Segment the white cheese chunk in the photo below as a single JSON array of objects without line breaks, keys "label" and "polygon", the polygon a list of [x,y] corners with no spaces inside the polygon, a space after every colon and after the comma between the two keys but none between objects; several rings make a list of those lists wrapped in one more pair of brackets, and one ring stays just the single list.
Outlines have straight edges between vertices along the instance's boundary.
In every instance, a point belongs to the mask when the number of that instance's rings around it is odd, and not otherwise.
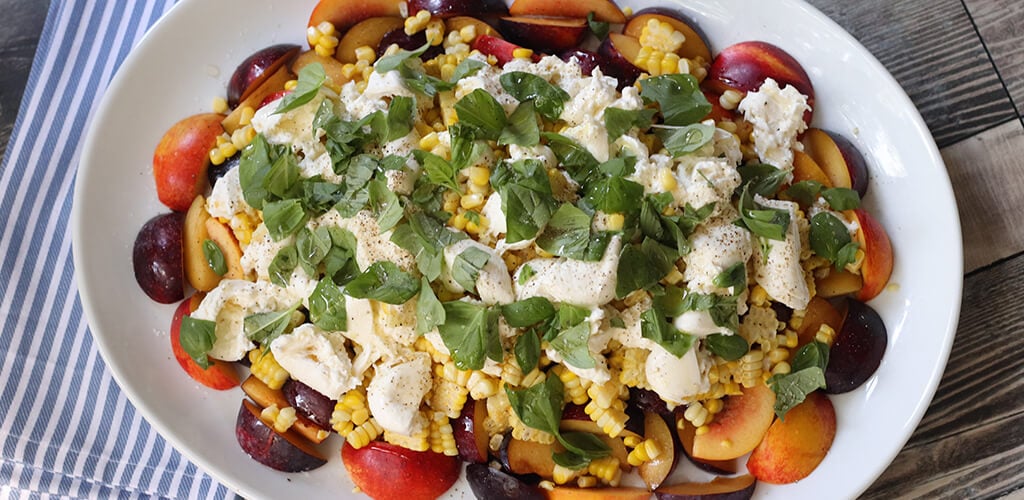
[{"label": "white cheese chunk", "polygon": [[490,305],[497,304],[506,304],[515,301],[511,279],[506,264],[499,254],[492,248],[470,239],[465,239],[454,243],[445,248],[443,252],[444,264],[441,275],[442,282],[448,290],[458,293],[466,291],[453,277],[452,273],[456,258],[463,252],[471,247],[486,253],[489,257],[484,266],[479,270],[476,283],[476,291],[482,302]]},{"label": "white cheese chunk", "polygon": [[646,377],[651,388],[671,407],[686,403],[695,396],[710,390],[710,385],[706,373],[710,364],[698,354],[696,346],[692,348],[682,357],[677,357],[659,346],[651,352],[646,361]]},{"label": "white cheese chunk", "polygon": [[308,323],[296,327],[291,333],[283,334],[271,342],[270,348],[276,360],[294,379],[305,384],[331,399],[339,400],[344,393],[356,387],[360,381],[353,373],[351,361],[341,340],[320,330],[313,325]]},{"label": "white cheese chunk", "polygon": [[779,200],[769,200],[755,194],[755,201],[762,206],[788,211],[791,220],[786,233],[784,241],[767,240],[769,249],[765,257],[760,244],[754,246],[753,258],[755,266],[757,284],[762,286],[771,298],[795,310],[805,309],[811,298],[800,261],[801,245],[797,217],[797,203]]},{"label": "white cheese chunk", "polygon": [[810,109],[807,96],[802,95],[794,86],[787,86],[782,90],[774,79],[768,78],[756,92],[748,92],[745,98],[738,104],[738,110],[742,112],[746,121],[752,124],[754,129],[751,133],[755,149],[761,161],[784,170],[791,170],[793,162],[793,149],[801,149],[796,137],[807,128],[803,114]]},{"label": "white cheese chunk", "polygon": [[406,436],[410,436],[422,431],[422,422],[416,418],[423,399],[431,387],[430,358],[428,354],[420,352],[414,352],[388,363],[378,364],[373,378],[367,388],[367,401],[369,409],[379,425],[385,430]]},{"label": "white cheese chunk", "polygon": [[192,313],[191,317],[215,322],[216,339],[209,354],[212,358],[228,361],[237,361],[255,346],[246,336],[243,323],[246,316],[253,314],[287,310],[305,298],[292,290],[278,286],[268,282],[252,282],[241,280],[222,280],[217,287],[208,293],[197,310]]},{"label": "white cheese chunk", "polygon": [[[562,258],[548,259],[544,258],[532,259],[518,269],[514,278],[516,296],[517,300],[538,296],[547,298],[555,302],[562,302],[584,307],[593,308],[598,307],[614,299],[617,280],[617,271],[621,246],[621,236],[616,235],[609,243],[601,260],[593,262]],[[519,276],[527,266],[535,272],[533,276],[521,284]]]},{"label": "white cheese chunk", "polygon": [[374,309],[371,301],[367,299],[358,299],[346,295],[347,330],[341,333],[358,347],[356,357],[353,362],[353,368],[356,375],[361,379],[367,370],[386,354],[390,353],[395,348],[375,333]]},{"label": "white cheese chunk", "polygon": [[687,311],[675,318],[674,325],[679,331],[701,338],[714,334],[730,335],[734,332],[726,328],[716,325],[712,317],[708,311]]},{"label": "white cheese chunk", "polygon": [[698,226],[691,237],[691,252],[683,257],[686,264],[683,278],[687,283],[687,288],[702,293],[732,294],[734,290],[718,288],[713,282],[717,276],[737,263],[745,263],[750,259],[753,250],[750,232],[732,223],[739,215],[730,209],[720,217],[712,219]]},{"label": "white cheese chunk", "polygon": [[298,158],[301,176],[306,178],[318,175],[335,183],[341,179],[333,172],[333,163],[321,139],[323,130],[313,131],[313,122],[317,112],[325,101],[332,106],[338,96],[325,87],[309,102],[284,113],[276,113],[277,104],[271,103],[257,110],[252,119],[253,130],[264,135],[268,143],[288,145]]},{"label": "white cheese chunk", "polygon": [[606,359],[602,352],[606,348],[613,335],[612,329],[602,329],[602,323],[605,317],[605,312],[599,308],[594,308],[585,320],[589,325],[590,332],[587,344],[589,354],[594,361],[594,366],[590,368],[582,368],[565,361],[559,352],[553,348],[549,347],[545,350],[547,357],[554,362],[563,364],[568,370],[584,380],[600,384],[609,381],[611,377],[607,365]]}]

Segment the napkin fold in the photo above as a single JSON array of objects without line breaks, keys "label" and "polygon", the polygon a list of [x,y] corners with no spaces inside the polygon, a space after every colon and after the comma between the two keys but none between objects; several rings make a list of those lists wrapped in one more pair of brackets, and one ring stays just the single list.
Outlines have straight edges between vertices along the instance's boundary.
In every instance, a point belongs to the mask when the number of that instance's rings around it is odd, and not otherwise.
[{"label": "napkin fold", "polygon": [[234,494],[187,460],[149,426],[122,393],[100,357],[84,317],[76,285],[71,254],[70,220],[74,182],[83,138],[91,118],[117,68],[142,36],[175,2],[171,0],[52,0],[16,123],[0,171],[0,444],[0,496],[12,498],[68,497],[73,498],[226,498]]}]

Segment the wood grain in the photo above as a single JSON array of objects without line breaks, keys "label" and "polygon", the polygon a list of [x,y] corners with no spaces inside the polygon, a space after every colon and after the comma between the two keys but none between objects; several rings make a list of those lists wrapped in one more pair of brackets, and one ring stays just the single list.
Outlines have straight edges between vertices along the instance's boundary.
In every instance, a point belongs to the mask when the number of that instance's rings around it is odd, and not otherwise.
[{"label": "wood grain", "polygon": [[[963,5],[959,0],[861,0],[854,2],[835,0],[808,0],[853,34],[884,64],[906,90],[921,112],[939,146],[944,147],[1015,118],[1016,114],[1007,94],[992,65]],[[1020,0],[1004,0],[1010,4]]]},{"label": "wood grain", "polygon": [[1019,0],[963,0],[973,19],[1018,111],[1024,110],[1024,42],[1024,3]]},{"label": "wood grain", "polygon": [[3,26],[0,30],[0,68],[4,68],[0,73],[0,156],[4,155],[18,110],[47,11],[48,0],[38,0],[34,2],[28,2],[16,0],[0,0],[0,10],[4,17]]},{"label": "wood grain", "polygon": [[919,498],[994,498],[1021,491],[1024,474],[1024,391],[1020,391],[1024,360],[1017,353],[1024,351],[1024,308],[1020,308],[1020,298],[1024,290],[1024,281],[1006,278],[1024,276],[1024,256],[1018,256],[969,276],[966,280],[958,332],[943,379],[926,415],[906,446],[890,467],[866,494],[864,498],[892,498],[897,496]]},{"label": "wood grain", "polygon": [[1024,204],[1024,171],[1021,167],[1020,159],[1024,148],[1024,125],[1018,120],[1013,120],[942,150],[958,203],[964,242],[965,270],[970,271],[1015,254],[1024,250],[1024,229],[1020,222],[1020,211]]}]

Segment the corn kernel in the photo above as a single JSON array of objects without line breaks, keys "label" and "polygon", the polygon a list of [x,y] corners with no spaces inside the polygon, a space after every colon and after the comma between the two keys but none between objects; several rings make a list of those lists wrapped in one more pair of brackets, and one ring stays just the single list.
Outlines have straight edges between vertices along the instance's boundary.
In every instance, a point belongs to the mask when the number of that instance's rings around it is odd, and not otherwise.
[{"label": "corn kernel", "polygon": [[589,488],[597,486],[598,480],[596,477],[587,475],[577,478],[577,487],[582,488]]},{"label": "corn kernel", "polygon": [[240,111],[239,124],[241,126],[245,126],[250,124],[253,117],[256,111],[250,106],[246,106]]},{"label": "corn kernel", "polygon": [[431,131],[420,139],[419,144],[420,149],[429,151],[435,147],[439,144],[439,138],[436,132]]},{"label": "corn kernel", "polygon": [[218,147],[220,152],[225,158],[229,158],[233,156],[237,153],[237,149],[232,142],[226,142]]},{"label": "corn kernel", "polygon": [[469,210],[481,207],[484,202],[483,196],[477,193],[473,193],[465,195],[461,198],[460,202],[460,206],[465,209]]},{"label": "corn kernel", "polygon": [[659,170],[658,177],[662,187],[662,190],[666,192],[670,192],[675,190],[678,184],[678,182],[671,168],[667,167],[664,167]]},{"label": "corn kernel", "polygon": [[613,213],[606,216],[605,223],[606,229],[610,231],[619,231],[623,229],[624,223],[624,215],[621,213]]},{"label": "corn kernel", "polygon": [[321,34],[317,28],[313,26],[309,26],[307,29],[307,39],[308,43],[312,46],[316,46]]},{"label": "corn kernel", "polygon": [[212,109],[214,111],[212,112],[222,114],[228,111],[228,104],[226,100],[222,97],[218,97],[213,98]]},{"label": "corn kernel", "polygon": [[695,435],[702,435],[706,434],[710,431],[710,427],[707,425],[702,425],[704,426],[697,427],[695,430]]},{"label": "corn kernel", "polygon": [[491,174],[489,167],[479,166],[474,166],[469,168],[468,179],[471,183],[482,186],[488,185]]},{"label": "corn kernel", "polygon": [[623,14],[624,14],[627,18],[632,16],[634,12],[632,8],[630,7],[626,7],[622,9]]},{"label": "corn kernel", "polygon": [[407,35],[413,35],[425,29],[430,20],[431,16],[430,12],[425,10],[421,10],[415,14],[417,15],[405,18],[404,30]]},{"label": "corn kernel", "polygon": [[533,52],[531,49],[525,48],[520,47],[513,50],[512,53],[513,58],[520,59],[527,59],[533,57]]},{"label": "corn kernel", "polygon": [[464,230],[469,222],[463,213],[460,213],[452,217],[452,218],[448,223],[455,228],[460,230]]},{"label": "corn kernel", "polygon": [[787,374],[791,372],[791,366],[788,362],[784,361],[775,365],[772,369],[771,374],[775,375],[778,374]]},{"label": "corn kernel", "polygon": [[730,89],[723,92],[719,99],[719,103],[721,107],[727,110],[735,110],[744,96],[742,92]]},{"label": "corn kernel", "polygon": [[210,150],[209,153],[210,162],[214,165],[219,165],[223,164],[226,159],[220,149],[215,147]]},{"label": "corn kernel", "polygon": [[426,38],[431,46],[436,46],[441,45],[444,40],[444,25],[443,21],[439,19],[428,21],[425,31]]},{"label": "corn kernel", "polygon": [[333,56],[334,52],[331,48],[325,46],[318,43],[314,48],[315,52],[319,55],[323,57],[329,57]]},{"label": "corn kernel", "polygon": [[460,37],[462,42],[467,43],[471,43],[477,36],[476,30],[476,26],[472,24],[468,24],[460,29],[458,33]]}]

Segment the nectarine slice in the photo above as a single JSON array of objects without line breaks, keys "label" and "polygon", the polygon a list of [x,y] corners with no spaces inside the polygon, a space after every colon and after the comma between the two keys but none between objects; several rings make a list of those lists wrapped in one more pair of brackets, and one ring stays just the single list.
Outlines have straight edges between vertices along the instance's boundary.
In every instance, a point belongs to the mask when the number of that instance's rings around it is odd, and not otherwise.
[{"label": "nectarine slice", "polygon": [[701,460],[693,457],[693,446],[696,428],[680,415],[677,419],[677,433],[683,453],[699,468],[708,472],[715,474],[734,474],[738,471],[739,465],[736,459],[716,461],[708,460]]},{"label": "nectarine slice", "polygon": [[361,21],[350,28],[339,41],[334,57],[343,63],[353,63],[357,61],[355,50],[366,45],[376,50],[381,41],[388,32],[404,26],[403,19],[396,17],[372,17]]},{"label": "nectarine slice", "polygon": [[180,329],[182,318],[197,309],[201,301],[202,295],[196,294],[182,302],[177,308],[173,316],[170,331],[170,337],[173,354],[179,365],[192,379],[207,387],[218,390],[226,390],[239,386],[239,377],[232,363],[211,359],[209,368],[204,370],[182,347],[180,339]]},{"label": "nectarine slice", "polygon": [[853,189],[862,197],[866,194],[868,183],[868,174],[866,161],[858,148],[840,134],[815,128],[811,128],[806,131],[803,138],[805,152],[815,160],[829,178],[833,186]]},{"label": "nectarine slice", "polygon": [[816,283],[815,288],[818,296],[825,298],[833,298],[857,293],[863,288],[863,280],[861,276],[856,274],[851,273],[845,270],[837,271],[833,269],[829,274],[821,278],[816,279]]},{"label": "nectarine slice", "polygon": [[189,209],[195,197],[203,192],[207,181],[206,170],[209,164],[209,151],[216,144],[216,140],[224,131],[221,125],[223,115],[210,113],[189,116],[176,123],[168,129],[156,146],[153,157],[153,173],[158,197],[162,203],[172,210],[183,213]]},{"label": "nectarine slice", "polygon": [[610,0],[515,0],[509,8],[509,13],[514,16],[542,16],[585,19],[589,13],[594,13],[594,20],[618,24],[623,24],[627,20],[624,14],[615,3]]},{"label": "nectarine slice", "polygon": [[361,448],[356,449],[346,441],[341,450],[341,457],[353,483],[365,493],[374,499],[385,500],[435,499],[446,492],[457,480],[461,471],[461,463],[455,456],[448,456],[430,451],[415,451],[381,441],[374,441]]},{"label": "nectarine slice", "polygon": [[856,209],[851,212],[856,216],[859,227],[856,237],[857,241],[865,255],[860,271],[864,284],[856,298],[863,302],[869,301],[883,291],[890,279],[894,264],[894,258],[892,245],[885,229],[876,219],[863,209]]},{"label": "nectarine slice", "polygon": [[[339,33],[344,33],[359,22],[372,17],[392,17],[401,18],[400,2],[395,0],[365,0],[361,1],[343,0],[322,0],[314,7],[307,25],[315,28],[325,21],[331,22]],[[415,13],[411,8],[410,12]]]},{"label": "nectarine slice", "polygon": [[588,488],[562,487],[556,487],[546,492],[548,500],[647,500],[651,497],[651,492],[645,489],[624,487]]},{"label": "nectarine slice", "polygon": [[[344,64],[334,58],[322,56],[312,50],[308,50],[298,55],[291,65],[291,72],[297,74],[301,69],[310,64],[319,62],[324,69],[326,79],[324,85],[328,88],[335,92],[340,92],[341,87],[352,79],[343,72]],[[254,109],[258,109],[269,102],[274,96],[283,91],[282,90],[270,94]]]},{"label": "nectarine slice", "polygon": [[[788,52],[770,43],[758,41],[739,42],[724,49],[713,60],[706,83],[712,90],[721,93],[731,89],[743,92],[757,91],[768,78],[773,78],[781,88],[791,84],[802,94],[808,97],[808,103],[813,109],[815,96],[813,86],[808,75],[801,65]],[[808,110],[804,117],[806,123],[810,123],[812,118],[812,110]]]},{"label": "nectarine slice", "polygon": [[185,276],[194,289],[206,292],[216,287],[222,278],[210,266],[203,249],[204,242],[210,238],[206,228],[206,220],[211,217],[205,208],[205,198],[200,195],[195,198],[186,215],[183,230],[183,251]]},{"label": "nectarine slice", "polygon": [[735,477],[717,477],[709,483],[683,483],[662,487],[654,492],[658,500],[745,500],[751,498],[756,487],[756,478],[750,475],[743,475]]},{"label": "nectarine slice", "polygon": [[638,467],[638,473],[646,485],[651,489],[657,489],[671,473],[675,466],[677,457],[673,435],[662,416],[653,412],[644,412],[644,436],[646,440],[652,440],[660,450],[658,454],[650,460],[642,463]]},{"label": "nectarine slice", "polygon": [[227,273],[222,277],[225,279],[246,279],[246,273],[240,262],[242,254],[240,246],[231,229],[225,224],[214,218],[209,218],[205,220],[205,228],[209,237],[220,249],[224,258],[227,269]]},{"label": "nectarine slice", "polygon": [[842,325],[843,319],[842,314],[833,307],[832,304],[820,296],[816,296],[810,300],[799,328],[797,330],[799,341],[799,346],[802,346],[813,341],[822,324],[827,324],[837,332]]},{"label": "nectarine slice", "polygon": [[279,68],[284,66],[294,58],[299,52],[299,46],[292,44],[277,44],[258,50],[247,58],[237,67],[228,83],[227,92],[227,100],[230,107],[235,107],[253,91],[267,78],[274,74]]},{"label": "nectarine slice", "polygon": [[819,392],[815,392],[808,395],[804,401],[787,412],[784,419],[777,420],[770,428],[762,441],[753,451],[747,462],[748,471],[759,480],[774,484],[787,484],[805,478],[813,472],[825,457],[831,447],[836,431],[836,415],[832,404],[827,396]]},{"label": "nectarine slice", "polygon": [[794,150],[793,175],[793,182],[810,181],[815,181],[820,183],[826,187],[833,187],[832,181],[813,158],[804,152]]},{"label": "nectarine slice", "polygon": [[268,78],[264,81],[237,106],[227,117],[217,116],[224,119],[220,122],[223,128],[228,134],[232,134],[236,130],[241,127],[240,123],[243,111],[247,107],[257,110],[264,101],[266,97],[283,89],[286,82],[295,78],[288,67],[282,66]]},{"label": "nectarine slice", "polygon": [[485,35],[501,38],[501,36],[492,26],[481,20],[475,17],[467,16],[454,16],[445,20],[446,32],[456,31],[460,31],[465,27],[470,25],[474,26],[476,36]]},{"label": "nectarine slice", "polygon": [[775,393],[765,384],[759,383],[750,388],[744,388],[742,394],[725,398],[723,408],[708,425],[709,429],[707,433],[695,436],[693,448],[693,456],[702,460],[730,460],[741,456],[753,450],[761,441],[774,418]]}]

